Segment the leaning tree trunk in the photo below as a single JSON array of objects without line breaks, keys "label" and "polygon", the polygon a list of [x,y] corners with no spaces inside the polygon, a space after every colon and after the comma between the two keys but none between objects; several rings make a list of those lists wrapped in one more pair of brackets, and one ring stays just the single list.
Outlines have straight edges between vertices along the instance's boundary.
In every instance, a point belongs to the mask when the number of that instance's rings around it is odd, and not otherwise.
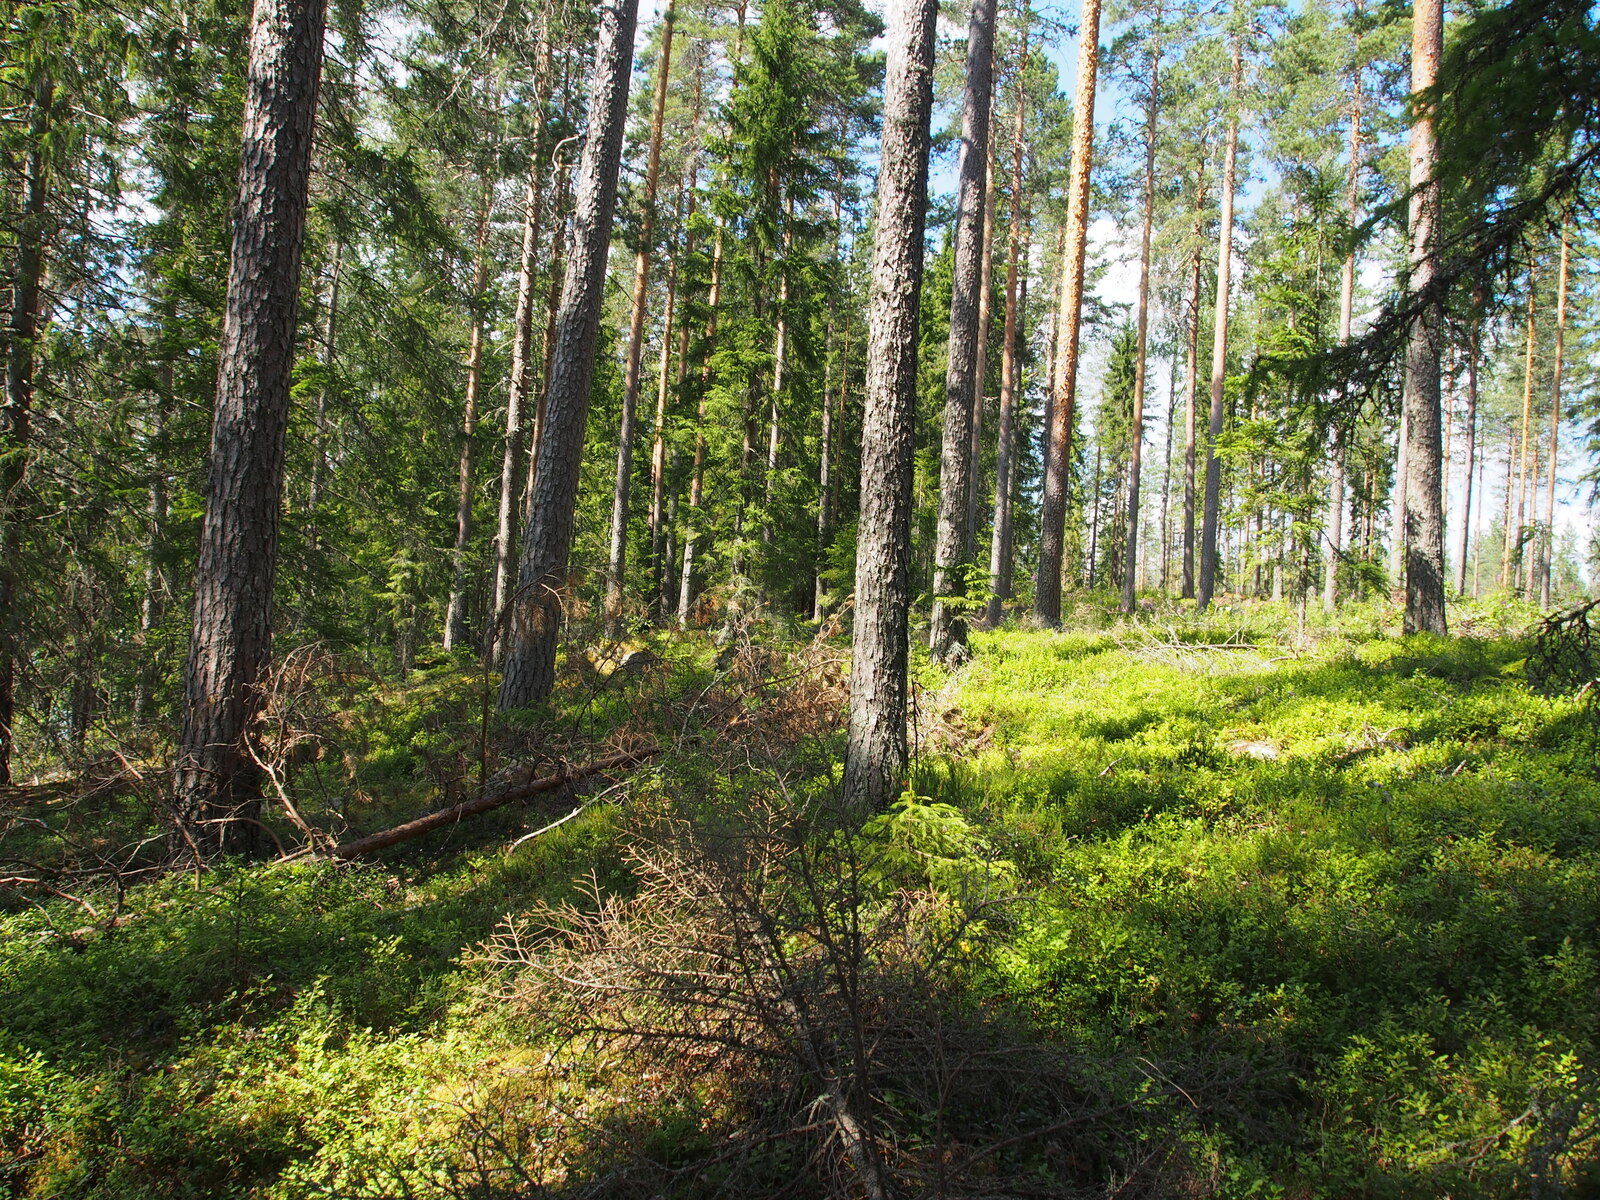
[{"label": "leaning tree trunk", "polygon": [[1048,460],[1041,507],[1039,557],[1034,609],[1039,620],[1053,626],[1059,624],[1068,484],[1070,475],[1070,441],[1076,416],[1075,406],[1092,164],[1093,127],[1099,44],[1100,0],[1083,0],[1080,21],[1080,38],[1068,193],[1066,285],[1058,352],[1058,371],[1062,382],[1051,411]]},{"label": "leaning tree trunk", "polygon": [[176,773],[177,816],[198,849],[255,852],[260,801],[259,770],[249,739],[270,660],[272,599],[282,498],[284,456],[312,140],[323,51],[324,0],[257,0],[251,24],[240,174],[222,330],[208,482],[196,573],[194,619],[186,674],[186,700]]},{"label": "leaning tree trunk", "polygon": [[[1419,113],[1411,129],[1409,240],[1410,285],[1414,293],[1424,298],[1425,306],[1412,323],[1407,349],[1405,399],[1410,437],[1406,493],[1406,632],[1446,633],[1444,542],[1441,484],[1442,454],[1440,379],[1440,355],[1443,327],[1443,303],[1433,295],[1442,192],[1435,176],[1436,156],[1432,116]],[[1416,0],[1413,10],[1412,92],[1423,95],[1436,84],[1443,41],[1443,0]]]},{"label": "leaning tree trunk", "polygon": [[1540,606],[1548,609],[1551,602],[1554,534],[1555,494],[1558,470],[1559,436],[1561,410],[1564,340],[1566,322],[1569,261],[1569,243],[1568,222],[1564,218],[1561,235],[1561,248],[1557,297],[1557,315],[1555,336],[1548,462],[1546,474],[1546,511],[1540,581]]},{"label": "leaning tree trunk", "polygon": [[1131,614],[1136,606],[1141,465],[1147,368],[1150,248],[1153,217],[1161,52],[1161,9],[1158,4],[1155,15],[1146,118],[1146,152],[1136,339],[1137,343],[1129,464],[1125,563],[1121,606],[1124,613]]},{"label": "leaning tree trunk", "polygon": [[654,233],[656,195],[666,99],[669,82],[676,5],[669,0],[662,17],[662,52],[657,64],[650,139],[641,204],[641,224],[635,261],[629,335],[625,359],[624,388],[610,530],[610,550],[605,609],[607,632],[614,637],[620,632],[625,578],[629,503],[640,384],[640,370]]},{"label": "leaning tree trunk", "polygon": [[19,641],[17,613],[22,490],[31,431],[35,343],[38,335],[47,198],[47,165],[44,146],[54,94],[53,82],[43,75],[35,83],[29,107],[29,142],[25,157],[20,219],[16,223],[15,267],[7,334],[4,401],[0,406],[0,785],[10,784],[14,737],[16,660]]},{"label": "leaning tree trunk", "polygon": [[973,0],[969,20],[958,181],[953,280],[934,569],[930,645],[935,657],[945,658],[966,642],[967,624],[962,610],[945,599],[965,596],[964,548],[969,542],[964,527],[971,461],[970,446],[973,405],[979,385],[975,372],[980,336],[978,318],[985,197],[985,165],[988,155],[996,0]]},{"label": "leaning tree trunk", "polygon": [[603,301],[605,267],[613,220],[622,139],[625,127],[637,0],[611,0],[601,8],[585,143],[578,175],[571,249],[567,262],[533,497],[533,518],[525,536],[519,574],[519,595],[512,605],[498,704],[502,712],[546,698],[553,688],[562,599],[574,533],[576,502]]},{"label": "leaning tree trunk", "polygon": [[892,0],[888,24],[888,52],[870,306],[865,408],[863,416],[860,527],[856,568],[856,600],[848,742],[844,778],[846,802],[859,814],[881,808],[896,793],[906,762],[908,611],[911,594],[910,530],[917,367],[917,331],[922,277],[936,3],[932,0]]},{"label": "leaning tree trunk", "polygon": [[1001,622],[1005,602],[1011,598],[1013,501],[1012,459],[1015,439],[1015,417],[1020,370],[1018,347],[1018,285],[1020,262],[1023,251],[1025,222],[1022,205],[1023,166],[1025,146],[1027,39],[1028,8],[1025,0],[1023,11],[1023,36],[1022,55],[1016,78],[1017,96],[1014,128],[1005,311],[1003,328],[1001,384],[997,425],[995,498],[990,560],[990,592],[985,620],[992,628]]},{"label": "leaning tree trunk", "polygon": [[1214,321],[1209,413],[1197,607],[1203,612],[1213,596],[1217,575],[1220,507],[1220,461],[1215,454],[1223,425],[1230,280],[1232,251],[1235,175],[1239,122],[1239,95],[1242,79],[1242,45],[1238,37],[1234,38],[1230,92],[1231,111],[1228,127],[1221,194],[1216,303]]},{"label": "leaning tree trunk", "polygon": [[489,270],[488,249],[493,197],[491,180],[484,176],[475,243],[467,372],[459,455],[456,536],[452,556],[452,583],[447,606],[442,643],[447,652],[466,642],[467,558],[472,529],[475,444],[484,352],[484,302]]}]

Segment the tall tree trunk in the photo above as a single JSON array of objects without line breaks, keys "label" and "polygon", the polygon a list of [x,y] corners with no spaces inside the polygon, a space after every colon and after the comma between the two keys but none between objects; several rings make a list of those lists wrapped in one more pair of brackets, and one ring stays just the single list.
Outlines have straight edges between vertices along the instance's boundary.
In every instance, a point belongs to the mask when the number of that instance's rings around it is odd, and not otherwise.
[{"label": "tall tree trunk", "polygon": [[1466,403],[1464,417],[1466,446],[1465,495],[1464,499],[1461,534],[1461,546],[1456,575],[1456,588],[1458,595],[1466,596],[1466,576],[1469,541],[1473,535],[1474,473],[1477,455],[1477,369],[1480,350],[1480,320],[1477,315],[1481,310],[1481,293],[1475,291],[1473,309],[1468,335],[1466,370]]},{"label": "tall tree trunk", "polygon": [[763,481],[762,529],[761,534],[763,545],[770,545],[773,539],[773,513],[780,455],[780,401],[786,381],[789,339],[788,313],[790,294],[790,278],[789,267],[793,242],[793,194],[785,197],[784,211],[785,215],[773,357],[773,370],[769,400],[767,448]]},{"label": "tall tree trunk", "polygon": [[[550,253],[551,263],[546,298],[546,319],[542,338],[541,363],[537,402],[529,436],[528,461],[523,494],[522,526],[525,532],[532,522],[534,490],[537,478],[540,445],[545,427],[566,268],[566,254],[571,239],[569,226],[571,214],[566,211],[570,196],[570,172],[553,159],[552,169],[557,179]],[[506,615],[501,613],[502,634]]]},{"label": "tall tree trunk", "polygon": [[1566,322],[1569,261],[1569,218],[1563,217],[1557,299],[1557,317],[1555,337],[1548,463],[1546,474],[1546,508],[1540,580],[1540,605],[1547,610],[1551,603],[1554,531],[1555,497],[1558,469],[1565,326]]},{"label": "tall tree trunk", "polygon": [[1020,370],[1017,340],[1018,318],[1018,283],[1025,233],[1022,199],[1026,104],[1025,78],[1028,54],[1028,6],[1024,0],[1022,53],[1016,79],[1017,95],[1014,126],[1005,314],[1003,326],[1002,371],[997,436],[995,502],[990,561],[990,592],[985,620],[993,628],[1002,620],[1004,603],[1012,597],[1012,460],[1015,438],[1015,412]]},{"label": "tall tree trunk", "polygon": [[1405,563],[1404,501],[1409,467],[1410,438],[1409,433],[1409,414],[1403,406],[1398,431],[1398,441],[1393,499],[1391,511],[1391,533],[1388,572],[1392,587],[1398,591],[1403,590],[1402,580]]},{"label": "tall tree trunk", "polygon": [[[1443,325],[1443,302],[1430,297],[1427,307],[1413,320],[1407,348],[1405,402],[1410,410],[1409,435],[1411,440],[1406,488],[1407,599],[1405,625],[1407,632],[1446,633],[1444,540],[1441,476],[1442,455],[1440,365]],[[1410,285],[1415,294],[1427,295],[1434,285],[1442,192],[1435,176],[1436,157],[1432,117],[1424,113],[1416,118],[1411,130],[1409,239]],[[1412,94],[1425,93],[1436,84],[1443,41],[1443,0],[1416,0],[1413,11]]]},{"label": "tall tree trunk", "polygon": [[1509,525],[1503,551],[1503,577],[1508,591],[1517,591],[1520,580],[1525,537],[1526,500],[1535,364],[1536,332],[1536,303],[1537,283],[1534,267],[1529,268],[1524,382],[1522,413],[1518,444],[1515,503],[1510,510],[1514,524]]},{"label": "tall tree trunk", "polygon": [[866,400],[863,418],[860,528],[856,567],[856,611],[852,659],[848,742],[844,775],[845,802],[857,813],[881,808],[896,794],[906,763],[908,612],[911,593],[910,528],[912,493],[912,439],[917,370],[917,332],[923,263],[934,38],[937,8],[936,0],[891,0],[887,30],[888,52],[870,306]]},{"label": "tall tree trunk", "polygon": [[[649,517],[650,557],[654,585],[652,590],[657,617],[665,621],[670,611],[669,597],[670,590],[671,556],[665,553],[664,545],[667,535],[665,520],[668,463],[666,429],[671,388],[672,335],[677,303],[680,258],[674,254],[668,264],[666,307],[663,320],[662,346],[658,366],[651,458],[651,501]],[[680,223],[687,229],[693,218],[695,181],[692,162],[681,182],[677,208]],[[678,382],[684,379],[683,358],[687,348],[688,322],[685,318],[682,322],[678,350]],[[692,232],[685,233],[684,257],[693,253],[694,243]]]},{"label": "tall tree trunk", "polygon": [[248,741],[270,662],[272,599],[282,498],[284,455],[312,140],[323,51],[324,0],[258,0],[251,22],[241,161],[221,342],[209,471],[196,574],[194,620],[186,673],[186,703],[176,773],[177,816],[199,847],[252,853],[258,843],[259,771]]},{"label": "tall tree trunk", "polygon": [[1146,146],[1139,288],[1137,305],[1136,360],[1129,462],[1125,564],[1121,607],[1125,614],[1133,613],[1136,606],[1139,525],[1140,481],[1147,368],[1150,247],[1153,217],[1161,56],[1162,10],[1158,3],[1155,11],[1146,119]]},{"label": "tall tree trunk", "polygon": [[713,358],[716,341],[724,241],[724,230],[720,222],[715,235],[707,302],[708,313],[704,336],[704,345],[696,412],[696,438],[689,498],[690,515],[684,537],[683,565],[680,580],[677,620],[680,627],[687,624],[693,593],[694,566],[699,535],[698,515],[702,506],[705,458],[707,449],[705,433],[706,403],[713,367]]},{"label": "tall tree trunk", "polygon": [[344,249],[342,240],[335,240],[328,289],[327,308],[321,337],[323,366],[325,377],[318,391],[315,413],[313,453],[306,505],[307,516],[312,526],[312,543],[317,541],[315,522],[321,505],[327,470],[328,413],[331,396],[331,375],[335,358],[338,308]]},{"label": "tall tree trunk", "polygon": [[1204,168],[1205,159],[1203,154],[1198,161],[1192,235],[1185,376],[1185,431],[1182,578],[1181,598],[1193,599],[1196,591],[1196,532],[1197,494],[1196,479],[1197,457],[1197,389],[1200,324],[1201,250],[1200,242],[1205,204]]},{"label": "tall tree trunk", "polygon": [[[813,595],[813,617],[820,622],[825,614],[827,599],[823,576],[827,548],[831,539],[834,460],[833,452],[835,395],[832,382],[832,359],[838,326],[838,294],[830,295],[823,371],[824,375],[819,437],[819,480],[816,553]],[[832,260],[835,272],[839,269],[842,243],[842,206],[845,183],[843,163],[838,166],[833,197],[834,242]],[[843,391],[845,356],[840,355],[840,396]],[[848,320],[845,324],[844,347],[848,348]],[[845,134],[844,124],[841,120],[840,134]]]},{"label": "tall tree trunk", "polygon": [[605,267],[612,228],[621,145],[626,122],[637,0],[611,0],[601,7],[585,142],[578,174],[571,250],[567,263],[533,497],[533,519],[524,537],[517,601],[513,603],[498,703],[502,711],[546,699],[554,686],[556,651],[566,577],[574,533],[576,502],[603,299]]},{"label": "tall tree trunk", "polygon": [[1048,432],[1049,468],[1044,480],[1040,519],[1040,544],[1034,608],[1036,618],[1052,627],[1060,622],[1065,523],[1071,462],[1071,436],[1076,417],[1075,404],[1081,330],[1081,317],[1092,167],[1093,129],[1099,54],[1100,0],[1083,0],[1079,28],[1079,42],[1068,192],[1066,283],[1058,357],[1060,382],[1051,412],[1052,425]]},{"label": "tall tree trunk", "polygon": [[644,332],[655,221],[655,206],[666,98],[669,84],[675,13],[675,0],[668,0],[662,19],[662,51],[657,65],[649,147],[641,203],[641,224],[635,261],[629,335],[625,359],[624,388],[610,530],[610,550],[605,611],[607,631],[613,638],[619,634],[624,597],[629,506]]},{"label": "tall tree trunk", "polygon": [[514,319],[495,545],[494,581],[489,638],[492,654],[497,659],[501,649],[499,637],[500,626],[510,595],[517,530],[516,487],[522,455],[526,404],[532,382],[532,360],[536,273],[543,212],[541,157],[546,81],[548,77],[551,46],[547,28],[542,28],[536,51],[534,73],[534,109],[528,141],[530,152]]},{"label": "tall tree trunk", "polygon": [[981,338],[979,319],[986,181],[984,168],[989,155],[995,11],[995,0],[973,0],[969,17],[954,239],[954,265],[940,472],[940,492],[935,551],[930,646],[936,658],[948,658],[957,646],[966,645],[967,625],[961,606],[950,606],[944,599],[965,597],[965,550],[970,541],[965,528],[967,492],[973,464],[970,452],[973,407],[982,382],[975,376]]},{"label": "tall tree trunk", "polygon": [[[1332,431],[1330,448],[1331,466],[1330,495],[1322,601],[1324,612],[1331,615],[1336,611],[1338,596],[1338,569],[1341,559],[1346,477],[1347,428],[1349,420],[1341,415]],[[1359,217],[1362,133],[1363,81],[1360,60],[1361,36],[1358,29],[1355,42],[1356,56],[1352,71],[1349,119],[1350,129],[1346,183],[1346,202],[1347,218],[1353,233]],[[1341,347],[1349,342],[1352,330],[1356,256],[1353,244],[1342,262],[1338,336]],[[1362,0],[1356,0],[1355,15],[1359,21],[1362,11]]]},{"label": "tall tree trunk", "polygon": [[489,266],[487,250],[491,223],[493,194],[491,181],[486,173],[483,180],[475,243],[467,372],[458,468],[458,498],[455,542],[452,555],[452,583],[448,601],[442,643],[447,652],[466,642],[467,559],[472,527],[475,443],[482,375],[485,319],[484,308]]},{"label": "tall tree trunk", "polygon": [[[991,127],[985,150],[983,221],[980,254],[976,345],[974,363],[974,382],[970,428],[969,465],[962,556],[964,560],[976,561],[980,506],[983,488],[982,428],[988,367],[988,348],[991,331],[993,241],[997,202],[995,185],[996,147]],[[995,56],[992,52],[989,67],[992,89],[994,76]],[[992,92],[988,101],[991,125],[995,97]]]},{"label": "tall tree trunk", "polygon": [[49,76],[41,75],[35,82],[29,104],[29,143],[25,153],[20,220],[15,224],[16,245],[6,348],[4,401],[0,408],[0,785],[10,784],[14,743],[16,661],[20,639],[18,608],[21,509],[30,438],[34,391],[35,345],[39,331],[48,189],[45,146],[55,88]]},{"label": "tall tree trunk", "polygon": [[1236,163],[1239,122],[1239,101],[1243,74],[1242,41],[1237,35],[1233,40],[1230,88],[1230,109],[1222,182],[1216,295],[1210,387],[1210,408],[1207,440],[1197,607],[1206,610],[1215,591],[1218,559],[1221,465],[1216,453],[1223,425]]},{"label": "tall tree trunk", "polygon": [[1160,516],[1161,544],[1161,564],[1160,587],[1163,595],[1170,595],[1170,578],[1172,535],[1170,520],[1170,508],[1172,485],[1172,458],[1177,391],[1176,384],[1177,361],[1174,355],[1169,360],[1169,377],[1168,406],[1165,425],[1165,438]]}]

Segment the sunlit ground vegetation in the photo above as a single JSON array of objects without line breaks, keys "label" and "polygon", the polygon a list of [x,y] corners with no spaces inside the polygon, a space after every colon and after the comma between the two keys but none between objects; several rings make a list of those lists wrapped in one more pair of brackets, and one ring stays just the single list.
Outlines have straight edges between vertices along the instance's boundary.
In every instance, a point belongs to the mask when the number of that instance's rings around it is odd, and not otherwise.
[{"label": "sunlit ground vegetation", "polygon": [[[273,776],[294,806],[268,815],[284,861],[171,871],[160,786],[131,755],[27,788],[6,832],[0,943],[0,1195],[52,1197],[1385,1196],[1600,1196],[1600,739],[1581,677],[1529,669],[1531,612],[1462,610],[1453,640],[1399,637],[1391,611],[1350,605],[1332,626],[1261,604],[1195,616],[1159,608],[1131,625],[1085,603],[1064,633],[1010,630],[976,635],[974,659],[954,672],[920,668],[913,777],[900,804],[858,828],[835,805],[846,651],[824,630],[751,626],[718,641],[643,644],[569,660],[555,700],[509,729],[486,716],[484,675],[453,658],[383,683],[348,662],[309,656],[279,672]],[[648,741],[661,753],[637,769],[455,824],[369,861],[335,862],[305,852],[473,796],[487,780]]]}]

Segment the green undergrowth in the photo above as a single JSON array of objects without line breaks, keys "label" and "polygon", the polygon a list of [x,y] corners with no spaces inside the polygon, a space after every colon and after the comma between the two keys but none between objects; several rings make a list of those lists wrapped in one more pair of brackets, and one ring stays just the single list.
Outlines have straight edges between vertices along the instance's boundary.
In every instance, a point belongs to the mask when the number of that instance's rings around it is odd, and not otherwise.
[{"label": "green undergrowth", "polygon": [[[480,676],[444,661],[401,682],[319,682],[299,703],[329,729],[296,766],[306,811],[364,832],[474,787],[478,773],[539,745],[570,755],[622,728],[664,741],[665,756],[568,822],[512,847],[570,807],[510,808],[365,863],[226,864],[71,900],[10,892],[0,910],[0,1197],[677,1196],[854,1194],[861,1180],[830,1128],[797,1030],[762,990],[772,955],[815,972],[813,1022],[836,1015],[843,1063],[853,1031],[874,1030],[862,1087],[904,1194],[1338,1197],[1600,1196],[1600,775],[1577,698],[1531,690],[1523,670],[1529,642],[1486,613],[1454,639],[1400,638],[1376,609],[1310,628],[1267,606],[1199,617],[1171,610],[1129,625],[1085,609],[1070,632],[1006,630],[974,636],[974,660],[951,675],[922,665],[918,757],[905,798],[855,833],[815,820],[836,788],[842,699],[835,647],[652,645],[645,670],[626,676],[607,658],[575,665],[555,703],[500,726],[482,722]],[[682,967],[749,918],[771,943],[746,997],[679,992]],[[713,1018],[743,1033],[715,1056],[683,1032]],[[99,800],[118,837],[137,831],[137,804]],[[838,981],[866,980],[866,1002]]]}]

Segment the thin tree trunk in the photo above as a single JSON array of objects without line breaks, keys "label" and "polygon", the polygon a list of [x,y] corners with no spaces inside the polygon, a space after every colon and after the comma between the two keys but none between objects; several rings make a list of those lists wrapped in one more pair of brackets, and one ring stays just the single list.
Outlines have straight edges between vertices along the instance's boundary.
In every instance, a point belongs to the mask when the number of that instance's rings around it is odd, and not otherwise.
[{"label": "thin tree trunk", "polygon": [[[1407,348],[1405,402],[1409,409],[1409,468],[1406,483],[1406,631],[1446,634],[1444,538],[1441,481],[1442,458],[1440,364],[1443,328],[1443,302],[1433,298],[1413,322]],[[1434,283],[1442,192],[1435,175],[1436,158],[1432,118],[1425,110],[1412,125],[1410,145],[1410,286],[1416,294],[1427,295]],[[1413,10],[1412,94],[1425,93],[1436,84],[1443,42],[1443,0],[1416,0]]]},{"label": "thin tree trunk", "polygon": [[553,689],[562,600],[574,532],[576,501],[604,293],[605,266],[612,228],[621,145],[626,122],[637,0],[611,0],[601,8],[585,143],[579,169],[571,252],[567,264],[533,499],[534,516],[524,539],[517,601],[512,607],[499,699],[501,711],[524,706],[547,697]]},{"label": "thin tree trunk", "polygon": [[1216,451],[1223,424],[1236,165],[1239,124],[1239,103],[1243,72],[1241,39],[1236,36],[1233,41],[1229,118],[1222,183],[1216,297],[1210,388],[1210,408],[1207,440],[1197,607],[1206,610],[1215,591],[1218,560],[1221,466]]},{"label": "thin tree trunk", "polygon": [[990,112],[993,83],[995,0],[973,0],[969,18],[954,240],[954,266],[940,474],[940,493],[935,551],[930,646],[936,658],[945,659],[966,642],[967,626],[962,607],[949,605],[945,599],[965,597],[965,548],[971,541],[966,525],[969,477],[975,466],[970,449],[974,406],[982,385],[976,374],[982,336],[980,324],[984,216],[988,205],[984,167],[990,156]]},{"label": "thin tree trunk", "polygon": [[[813,592],[813,617],[820,622],[825,614],[827,598],[823,578],[824,560],[832,532],[833,456],[835,394],[832,389],[832,360],[838,322],[838,294],[830,295],[826,339],[822,403],[819,437],[819,485],[817,519],[816,563]],[[838,168],[833,198],[834,242],[832,261],[835,271],[839,269],[842,238],[842,205],[845,182],[842,162]],[[845,364],[841,355],[840,390],[842,395]],[[846,323],[845,345],[848,346],[848,323]],[[841,121],[841,136],[845,130]]]},{"label": "thin tree trunk", "polygon": [[785,215],[774,349],[772,382],[769,399],[768,436],[763,484],[762,531],[762,545],[770,545],[773,539],[773,512],[780,454],[780,400],[786,380],[789,340],[788,315],[790,292],[789,262],[792,253],[793,225],[793,198],[791,194],[785,198]]},{"label": "thin tree trunk", "polygon": [[695,557],[699,535],[698,515],[702,506],[704,469],[707,448],[705,434],[706,401],[710,383],[716,339],[724,240],[724,228],[719,223],[715,236],[707,303],[708,310],[696,416],[696,438],[689,500],[690,516],[685,533],[677,619],[680,627],[687,624],[691,604]]},{"label": "thin tree trunk", "polygon": [[1161,54],[1161,30],[1162,8],[1158,5],[1155,11],[1146,119],[1146,147],[1139,287],[1137,306],[1136,361],[1129,463],[1126,540],[1127,547],[1121,607],[1124,614],[1132,614],[1136,607],[1139,523],[1140,483],[1147,369],[1150,247],[1153,219]]},{"label": "thin tree trunk", "polygon": [[569,219],[572,214],[566,212],[570,191],[570,172],[553,160],[552,169],[557,178],[553,227],[551,233],[551,267],[546,299],[546,318],[542,341],[540,378],[537,403],[529,437],[528,466],[524,482],[522,524],[524,531],[531,525],[533,514],[533,497],[537,476],[540,447],[545,427],[565,273],[566,254],[570,240]]},{"label": "thin tree trunk", "polygon": [[1514,532],[1508,532],[1504,552],[1504,574],[1507,590],[1519,590],[1525,535],[1527,485],[1535,362],[1536,334],[1536,301],[1537,283],[1534,269],[1531,265],[1529,270],[1524,383],[1516,484],[1516,498],[1513,512]]},{"label": "thin tree trunk", "polygon": [[861,513],[856,569],[856,603],[844,793],[848,807],[860,813],[882,808],[897,793],[906,764],[908,613],[911,594],[910,529],[912,494],[912,439],[917,377],[917,331],[923,262],[936,0],[891,0],[888,23],[888,57],[869,316],[868,372],[862,436]]},{"label": "thin tree trunk", "polygon": [[629,335],[625,358],[623,398],[610,529],[610,549],[605,608],[606,627],[610,637],[619,635],[624,596],[629,506],[640,381],[640,369],[653,247],[656,196],[666,99],[669,84],[676,0],[668,0],[662,19],[662,51],[657,65],[649,147],[641,201],[641,224],[635,261]]},{"label": "thin tree trunk", "polygon": [[458,469],[458,499],[455,543],[452,556],[452,584],[448,602],[442,642],[444,650],[449,651],[466,642],[467,557],[472,525],[474,461],[484,343],[484,306],[489,266],[487,252],[492,210],[492,185],[486,173],[484,177],[475,245],[467,373]]},{"label": "thin tree trunk", "polygon": [[270,662],[272,599],[283,485],[283,467],[312,139],[323,51],[324,0],[258,0],[251,22],[241,161],[220,352],[208,482],[196,573],[194,620],[186,673],[186,701],[176,774],[177,817],[201,850],[227,849],[254,853],[260,797],[258,768],[248,741]]},{"label": "thin tree trunk", "polygon": [[990,560],[990,593],[985,620],[993,628],[1002,620],[1004,603],[1012,597],[1012,459],[1015,437],[1015,412],[1020,370],[1017,349],[1018,305],[1018,281],[1025,226],[1022,207],[1022,197],[1026,102],[1025,78],[1028,54],[1028,7],[1024,0],[1022,53],[1016,81],[1017,93],[1014,127],[1005,313],[1003,327],[1002,370],[997,437],[995,501]]},{"label": "thin tree trunk", "polygon": [[[997,205],[995,184],[996,144],[991,127],[985,150],[985,162],[982,240],[980,254],[977,326],[972,403],[966,519],[964,524],[962,558],[967,561],[976,561],[980,505],[983,488],[982,451],[982,433],[988,365],[988,348],[991,330],[993,239]],[[992,127],[993,108],[995,97],[992,92],[995,56],[991,53],[990,67],[991,93],[989,100],[989,119]]]},{"label": "thin tree trunk", "polygon": [[532,382],[532,362],[535,279],[542,222],[541,154],[545,93],[551,49],[547,30],[542,29],[536,52],[534,72],[535,84],[533,122],[529,137],[530,155],[516,298],[496,534],[493,596],[489,636],[491,654],[499,658],[499,629],[510,595],[517,529],[516,483],[522,456],[526,404]]},{"label": "thin tree trunk", "polygon": [[331,395],[331,374],[335,358],[338,307],[344,249],[342,240],[335,240],[328,290],[327,308],[322,335],[322,361],[325,377],[318,391],[315,415],[313,453],[306,508],[308,520],[312,526],[312,544],[317,542],[315,523],[321,504],[327,469],[328,412]]},{"label": "thin tree trunk", "polygon": [[0,407],[0,786],[11,783],[14,742],[16,660],[21,631],[18,623],[20,529],[34,395],[35,345],[39,332],[48,182],[44,147],[55,89],[50,77],[41,75],[35,82],[29,106],[29,143],[25,154],[21,213],[14,230],[17,241],[7,335],[4,402]]},{"label": "thin tree trunk", "polygon": [[1569,218],[1563,217],[1557,299],[1557,319],[1555,337],[1548,463],[1546,474],[1546,508],[1539,604],[1547,610],[1551,605],[1554,531],[1555,495],[1559,463],[1559,432],[1561,416],[1562,383],[1569,266]]},{"label": "thin tree trunk", "polygon": [[1388,571],[1391,587],[1398,592],[1403,590],[1402,578],[1405,565],[1404,501],[1409,468],[1409,412],[1402,406],[1398,434],[1398,441],[1393,500],[1391,511],[1391,532]]},{"label": "thin tree trunk", "polygon": [[1172,481],[1171,477],[1177,390],[1176,385],[1177,360],[1172,355],[1169,359],[1169,387],[1166,420],[1160,521],[1161,537],[1161,566],[1160,585],[1163,595],[1171,596],[1171,557],[1172,535],[1170,516]]},{"label": "thin tree trunk", "polygon": [[1197,502],[1196,472],[1197,464],[1197,386],[1200,325],[1200,294],[1202,266],[1200,241],[1205,203],[1204,171],[1205,162],[1203,154],[1197,166],[1196,191],[1192,232],[1193,246],[1191,254],[1185,377],[1185,410],[1186,416],[1184,470],[1182,571],[1181,598],[1194,599],[1196,588],[1196,524]]},{"label": "thin tree trunk", "polygon": [[[1330,500],[1322,601],[1324,612],[1331,616],[1336,610],[1338,599],[1338,569],[1341,559],[1346,477],[1347,421],[1342,416],[1334,425],[1330,446],[1331,460]],[[1350,130],[1346,184],[1347,219],[1353,233],[1359,217],[1362,131],[1363,83],[1360,61],[1361,36],[1358,30],[1355,45],[1356,57],[1352,72],[1350,111]],[[1348,344],[1352,331],[1356,260],[1353,244],[1342,263],[1338,336],[1340,346]],[[1362,0],[1356,0],[1355,15],[1359,21],[1362,11]]]},{"label": "thin tree trunk", "polygon": [[1458,561],[1456,587],[1458,595],[1465,596],[1468,546],[1473,534],[1474,473],[1477,455],[1477,368],[1480,350],[1480,329],[1481,295],[1475,292],[1471,322],[1468,335],[1466,370],[1466,404],[1464,416],[1464,429],[1466,441],[1465,495],[1463,509],[1460,556]]},{"label": "thin tree trunk", "polygon": [[1065,522],[1070,475],[1071,435],[1076,416],[1075,405],[1081,331],[1081,317],[1092,168],[1094,114],[1099,56],[1100,0],[1082,0],[1068,191],[1066,281],[1059,355],[1060,384],[1051,412],[1052,424],[1048,432],[1049,468],[1044,480],[1040,520],[1039,564],[1035,587],[1035,616],[1052,627],[1060,622]]}]

